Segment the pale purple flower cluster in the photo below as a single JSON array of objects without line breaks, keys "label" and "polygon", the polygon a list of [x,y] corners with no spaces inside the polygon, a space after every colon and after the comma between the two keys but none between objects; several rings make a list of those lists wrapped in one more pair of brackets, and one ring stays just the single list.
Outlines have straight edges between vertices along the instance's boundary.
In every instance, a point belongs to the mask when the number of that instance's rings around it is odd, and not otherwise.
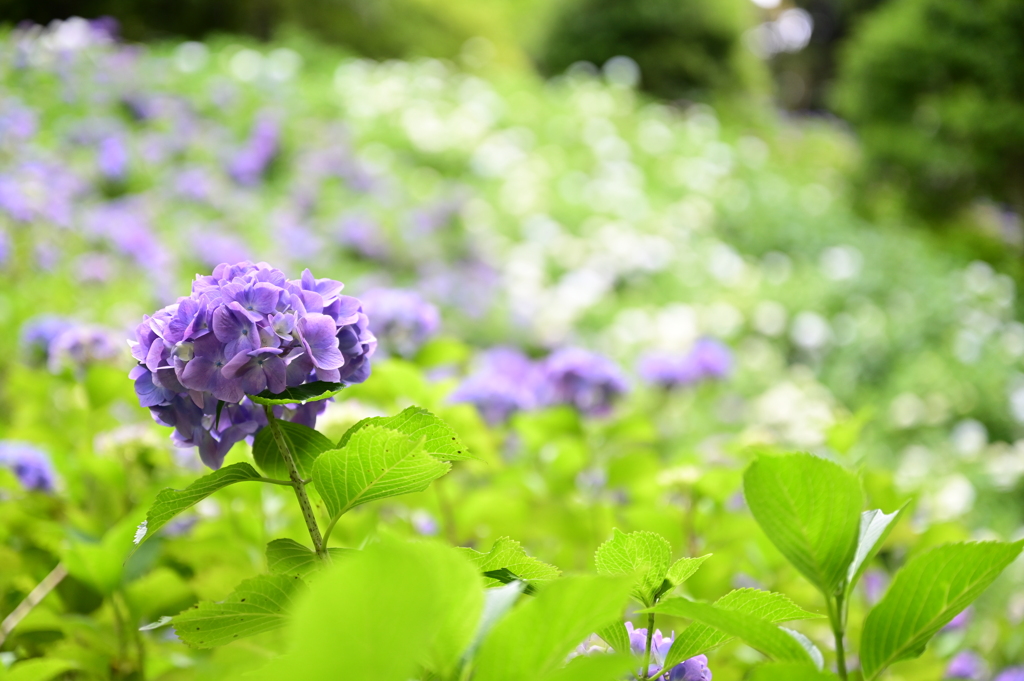
[{"label": "pale purple flower cluster", "polygon": [[29,490],[52,492],[54,488],[56,476],[48,456],[42,451],[31,444],[15,441],[0,441],[0,466],[8,468],[14,473],[23,487]]},{"label": "pale purple flower cluster", "polygon": [[[264,412],[245,397],[268,390],[274,393],[315,380],[345,384],[362,383],[368,376],[376,342],[358,299],[340,294],[344,284],[330,279],[315,279],[307,268],[299,280],[288,280],[282,272],[264,263],[219,264],[210,276],[197,276],[191,294],[143,319],[130,346],[139,364],[130,374],[142,407],[148,407],[157,422],[175,428],[171,438],[178,447],[197,446],[203,463],[216,470],[232,445],[253,435],[267,423]],[[278,409],[282,417],[312,426],[325,404],[316,402],[296,408]]]},{"label": "pale purple flower cluster", "polygon": [[280,137],[280,130],[278,124],[270,118],[264,117],[257,122],[249,139],[228,163],[228,171],[232,178],[240,185],[251,186],[260,182],[279,151]]},{"label": "pale purple flower cluster", "polygon": [[986,668],[983,659],[975,653],[970,651],[963,651],[954,656],[946,670],[944,678],[951,679],[968,679],[977,681],[985,676]]},{"label": "pale purple flower cluster", "polygon": [[81,324],[69,319],[51,315],[41,315],[26,322],[21,331],[21,345],[27,361],[34,366],[47,366],[51,372],[58,373],[67,368],[79,374],[91,363],[113,360],[118,357],[123,347],[115,332],[101,326]]},{"label": "pale purple flower cluster", "polygon": [[373,319],[373,331],[379,342],[382,349],[388,353],[403,357],[412,357],[427,340],[436,334],[440,325],[440,317],[437,307],[426,300],[416,291],[403,289],[377,288],[368,291],[361,296],[365,311]]},{"label": "pale purple flower cluster", "polygon": [[[712,681],[712,673],[708,667],[708,661],[706,655],[698,655],[674,666],[668,670],[664,670],[664,661],[674,640],[674,636],[664,636],[660,630],[655,630],[652,636],[651,655],[651,663],[647,673],[648,677],[660,681]],[[631,652],[641,657],[645,652],[648,629],[644,628],[634,628],[632,623],[626,622],[626,628],[629,635]]]},{"label": "pale purple flower cluster", "polygon": [[995,678],[994,681],[1024,681],[1024,666],[1007,667],[999,673]]},{"label": "pale purple flower cluster", "polygon": [[620,368],[610,358],[579,348],[565,348],[555,352],[542,363],[548,395],[546,402],[558,404],[569,404],[585,414],[600,415],[608,413],[615,399],[629,390],[626,380]]},{"label": "pale purple flower cluster", "polygon": [[719,341],[709,338],[701,338],[686,354],[658,351],[645,354],[638,363],[638,372],[645,381],[667,388],[692,385],[708,380],[726,378],[732,370],[733,358],[730,349]]},{"label": "pale purple flower cluster", "polygon": [[481,353],[477,359],[477,368],[452,394],[449,399],[453,402],[466,402],[474,404],[487,422],[493,425],[504,422],[516,411],[533,409],[539,405],[538,397],[543,383],[543,376],[538,366],[516,348],[498,347]]}]

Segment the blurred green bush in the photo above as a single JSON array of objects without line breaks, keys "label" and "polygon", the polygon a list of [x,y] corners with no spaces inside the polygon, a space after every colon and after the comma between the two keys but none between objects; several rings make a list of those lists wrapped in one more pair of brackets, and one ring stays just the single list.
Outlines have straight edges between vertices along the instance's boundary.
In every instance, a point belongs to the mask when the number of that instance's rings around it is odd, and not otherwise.
[{"label": "blurred green bush", "polygon": [[1019,0],[894,0],[866,18],[843,54],[834,100],[836,108],[857,128],[863,142],[869,187],[880,181],[893,181],[905,191],[910,206],[931,217],[945,215],[978,197],[987,197],[1024,212],[1024,3]]},{"label": "blurred green bush", "polygon": [[576,0],[565,5],[554,22],[538,60],[541,71],[555,75],[577,61],[587,61],[600,65],[618,54],[630,57],[641,67],[641,88],[665,98],[688,97],[704,98],[711,92],[732,93],[761,88],[766,83],[765,70],[754,55],[744,48],[740,36],[755,22],[755,6],[747,0]]}]

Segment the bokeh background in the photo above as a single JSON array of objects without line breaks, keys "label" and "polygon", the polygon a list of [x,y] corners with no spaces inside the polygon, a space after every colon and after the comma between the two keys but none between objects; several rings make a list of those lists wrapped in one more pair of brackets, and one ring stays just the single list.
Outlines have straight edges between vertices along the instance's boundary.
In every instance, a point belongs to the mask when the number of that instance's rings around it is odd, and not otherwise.
[{"label": "bokeh background", "polygon": [[[868,607],[906,556],[940,542],[1024,535],[1024,328],[1019,287],[1024,281],[1024,4],[1018,0],[81,0],[0,0],[0,324],[0,574],[0,615],[8,614],[59,560],[72,574],[0,647],[3,664],[39,656],[63,661],[68,678],[214,678],[251,648],[199,655],[159,632],[125,633],[203,598],[222,598],[238,580],[261,571],[266,537],[288,531],[302,541],[302,525],[277,490],[227,490],[126,566],[118,550],[159,488],[187,484],[199,471],[194,450],[176,450],[135,400],[125,340],[144,315],[187,294],[190,279],[222,262],[267,260],[297,278],[306,266],[364,299],[381,344],[371,380],[329,405],[320,425],[336,436],[361,417],[420,403],[453,423],[483,461],[458,467],[440,495],[429,492],[357,511],[334,533],[343,546],[361,546],[384,527],[482,548],[507,535],[565,571],[590,569],[593,550],[615,527],[661,531],[682,554],[716,553],[687,588],[702,599],[748,584],[786,591],[813,610],[815,597],[760,534],[738,496],[741,470],[757,447],[809,450],[862,470],[871,507],[892,510],[911,499],[910,520],[894,533],[854,611]],[[1024,566],[1018,565],[922,658],[899,669],[903,679],[991,678],[1006,665],[1024,664]],[[597,353],[574,368],[595,390],[560,402],[523,389],[567,347]],[[741,679],[757,655],[736,643],[714,658],[715,679]],[[828,646],[828,632],[808,623],[807,634]],[[241,443],[228,461],[251,456]]]}]

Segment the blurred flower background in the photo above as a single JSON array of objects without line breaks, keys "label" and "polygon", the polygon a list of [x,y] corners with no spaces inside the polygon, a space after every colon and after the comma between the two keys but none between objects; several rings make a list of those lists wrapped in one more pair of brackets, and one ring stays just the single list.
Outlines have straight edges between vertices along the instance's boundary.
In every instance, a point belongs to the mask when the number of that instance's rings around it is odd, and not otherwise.
[{"label": "blurred flower background", "polygon": [[[0,645],[0,662],[48,654],[86,678],[218,678],[214,663],[155,631],[143,634],[139,663],[110,641],[125,616],[144,624],[224,590],[260,569],[265,535],[301,525],[277,490],[232,491],[200,504],[175,537],[153,542],[126,566],[91,562],[92,551],[133,528],[157,489],[194,478],[198,461],[135,405],[127,343],[145,313],[175,302],[189,280],[223,263],[267,261],[296,280],[307,267],[361,300],[378,343],[371,378],[328,404],[318,423],[339,435],[354,421],[416,402],[445,416],[483,460],[455,471],[442,490],[362,509],[333,535],[345,546],[361,546],[383,526],[485,548],[507,534],[565,570],[584,569],[611,528],[656,530],[690,551],[720,554],[688,586],[696,598],[715,598],[731,586],[759,585],[801,595],[807,589],[759,534],[742,505],[739,471],[757,448],[802,449],[863,469],[869,502],[889,512],[911,497],[910,515],[867,578],[859,609],[880,598],[891,571],[911,553],[946,540],[1024,537],[1024,329],[1017,289],[1024,280],[1024,4],[1016,0],[455,0],[193,2],[181,7],[133,0],[80,0],[73,9],[52,0],[0,2],[0,225],[0,440],[0,615],[7,615],[60,559],[71,571],[56,593]],[[1024,662],[1024,566],[1016,565],[967,620],[949,629],[901,678],[1016,679]],[[736,643],[711,660],[716,680],[740,679],[757,655]],[[244,440],[227,454],[229,462],[251,456]],[[828,641],[812,621],[804,633]]]}]

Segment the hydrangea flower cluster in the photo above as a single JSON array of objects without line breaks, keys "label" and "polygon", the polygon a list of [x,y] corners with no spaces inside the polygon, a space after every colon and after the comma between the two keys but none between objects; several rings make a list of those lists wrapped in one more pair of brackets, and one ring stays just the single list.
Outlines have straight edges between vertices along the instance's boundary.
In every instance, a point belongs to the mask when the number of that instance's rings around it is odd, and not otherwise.
[{"label": "hydrangea flower cluster", "polygon": [[[345,384],[362,383],[368,376],[376,342],[359,299],[341,294],[343,283],[329,279],[315,279],[307,268],[299,280],[288,280],[283,272],[265,263],[218,264],[211,276],[197,276],[191,294],[149,316],[136,328],[136,339],[128,343],[139,364],[130,372],[141,406],[148,407],[157,423],[175,428],[171,438],[177,447],[198,447],[202,462],[216,470],[233,444],[251,437],[266,424],[266,414],[245,396],[269,390],[273,394],[314,380]],[[313,426],[317,415],[326,407],[321,401],[292,408],[274,408],[282,418]]]},{"label": "hydrangea flower cluster", "polygon": [[973,652],[969,651],[962,651],[953,658],[947,668],[945,674],[945,678],[950,679],[968,679],[976,681],[982,679],[985,675],[986,669],[984,661],[980,656]]},{"label": "hydrangea flower cluster", "polygon": [[[712,681],[712,673],[708,667],[708,661],[706,655],[698,655],[674,666],[668,670],[664,670],[664,661],[674,640],[674,636],[664,636],[660,630],[655,630],[652,636],[651,654],[652,662],[648,668],[647,677],[655,681]],[[629,637],[631,652],[637,656],[643,656],[646,646],[647,628],[634,628],[633,623],[627,622],[625,626]],[[611,650],[606,643],[595,635],[592,635],[577,647],[574,656],[580,656],[606,653]]]},{"label": "hydrangea flower cluster", "polygon": [[68,367],[80,374],[90,363],[111,360],[117,358],[123,347],[112,330],[98,326],[81,324],[69,319],[50,315],[41,315],[26,322],[21,331],[21,346],[28,362],[35,366],[47,366],[51,372],[58,373]]},{"label": "hydrangea flower cluster", "polygon": [[645,381],[667,388],[692,385],[706,380],[726,378],[732,370],[733,358],[729,348],[717,340],[709,338],[702,338],[697,341],[688,353],[682,354],[661,351],[651,352],[643,356],[638,363],[638,372]]},{"label": "hydrangea flower cluster", "polygon": [[1007,667],[999,673],[995,678],[994,681],[1024,681],[1024,666]]},{"label": "hydrangea flower cluster", "polygon": [[620,368],[610,358],[579,348],[564,348],[553,353],[543,363],[546,386],[549,391],[548,403],[572,405],[584,414],[601,415],[608,413],[615,399],[628,391],[628,384]]},{"label": "hydrangea flower cluster", "polygon": [[427,301],[418,293],[412,290],[380,288],[367,291],[362,297],[364,309],[373,321],[373,330],[379,341],[381,349],[388,353],[403,357],[412,357],[427,340],[436,334],[440,325],[440,317],[437,307]]},{"label": "hydrangea flower cluster", "polygon": [[20,483],[25,489],[46,492],[52,492],[55,486],[56,475],[47,454],[31,444],[15,441],[0,441],[0,465],[13,471]]}]

